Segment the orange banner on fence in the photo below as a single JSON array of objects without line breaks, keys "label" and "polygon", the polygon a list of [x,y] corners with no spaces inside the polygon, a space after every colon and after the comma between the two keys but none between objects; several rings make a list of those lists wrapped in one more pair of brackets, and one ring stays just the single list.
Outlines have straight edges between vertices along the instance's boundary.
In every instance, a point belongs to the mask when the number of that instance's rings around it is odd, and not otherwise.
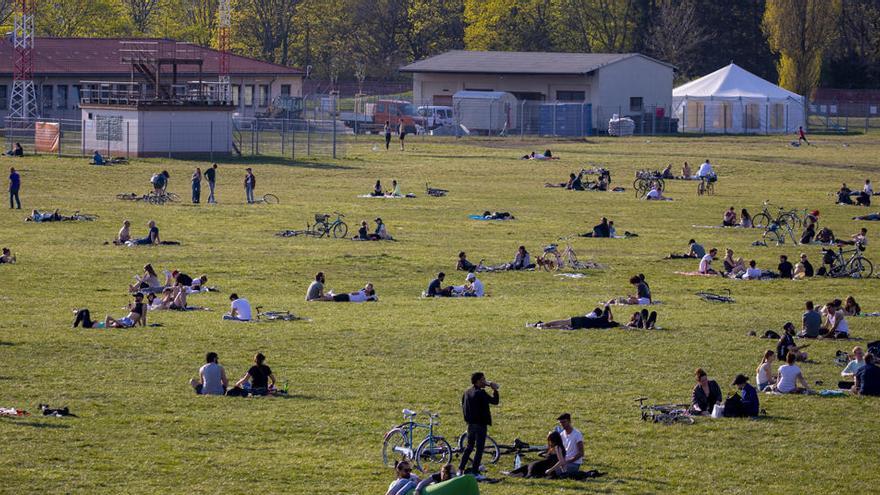
[{"label": "orange banner on fence", "polygon": [[60,137],[60,123],[39,122],[35,122],[35,150],[39,153],[56,153],[59,151]]}]

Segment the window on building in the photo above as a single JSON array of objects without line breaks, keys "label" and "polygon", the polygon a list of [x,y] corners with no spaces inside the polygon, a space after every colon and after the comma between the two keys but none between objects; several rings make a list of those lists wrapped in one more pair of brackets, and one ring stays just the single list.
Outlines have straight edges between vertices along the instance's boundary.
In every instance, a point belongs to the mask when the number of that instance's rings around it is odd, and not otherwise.
[{"label": "window on building", "polygon": [[71,98],[72,102],[72,108],[78,108],[81,100],[81,85],[72,85],[72,93]]},{"label": "window on building", "polygon": [[231,85],[231,93],[233,106],[237,106],[236,107],[240,105],[240,85]]},{"label": "window on building", "polygon": [[630,112],[643,112],[643,97],[630,97]]},{"label": "window on building", "polygon": [[725,102],[714,105],[711,112],[712,118],[712,127],[715,129],[719,129],[725,131],[732,130],[732,116],[730,104]]},{"label": "window on building", "polygon": [[785,127],[785,104],[775,103],[770,106],[770,110],[769,115],[770,120],[769,124],[772,129],[776,130],[781,129]]},{"label": "window on building", "polygon": [[66,109],[68,104],[68,85],[56,85],[57,100],[56,104],[58,109]]},{"label": "window on building", "polygon": [[42,108],[45,110],[51,110],[53,102],[53,89],[54,89],[52,85],[43,85],[41,99],[42,97]]},{"label": "window on building", "polygon": [[756,130],[760,129],[760,125],[761,118],[760,114],[761,110],[761,106],[757,104],[746,104],[744,109],[745,113],[745,126],[746,130]]},{"label": "window on building", "polygon": [[5,85],[0,85],[0,109],[4,109],[4,110],[8,108],[8,86],[4,84]]},{"label": "window on building", "polygon": [[581,102],[585,101],[585,91],[576,91],[562,90],[560,91],[556,91],[556,97],[557,101],[570,102]]},{"label": "window on building", "polygon": [[254,104],[254,85],[245,85],[244,90],[244,106],[248,107],[252,107]]},{"label": "window on building", "polygon": [[280,87],[280,94],[283,96],[290,96],[291,92],[291,85],[289,84],[282,84]]},{"label": "window on building", "polygon": [[269,105],[270,93],[270,85],[259,85],[259,95],[258,102],[260,107],[266,107]]}]

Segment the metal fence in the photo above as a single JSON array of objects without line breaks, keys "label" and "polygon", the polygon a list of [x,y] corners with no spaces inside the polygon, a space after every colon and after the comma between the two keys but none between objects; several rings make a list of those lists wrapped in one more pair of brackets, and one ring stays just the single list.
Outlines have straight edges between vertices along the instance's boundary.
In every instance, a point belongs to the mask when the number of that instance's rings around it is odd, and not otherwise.
[{"label": "metal fence", "polygon": [[810,102],[808,109],[809,113],[808,126],[811,131],[832,132],[863,132],[867,133],[880,128],[880,101],[854,101],[822,100]]}]

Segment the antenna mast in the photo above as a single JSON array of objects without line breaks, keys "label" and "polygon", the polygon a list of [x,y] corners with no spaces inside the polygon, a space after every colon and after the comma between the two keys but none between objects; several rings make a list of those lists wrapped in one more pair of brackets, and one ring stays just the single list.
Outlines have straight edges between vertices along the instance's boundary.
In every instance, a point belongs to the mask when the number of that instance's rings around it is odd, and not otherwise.
[{"label": "antenna mast", "polygon": [[229,65],[229,37],[231,25],[231,0],[220,0],[219,5],[219,31],[218,36],[220,57],[219,60],[219,96],[220,101],[231,103],[232,99]]},{"label": "antenna mast", "polygon": [[14,17],[13,44],[14,50],[14,71],[13,84],[10,105],[10,117],[23,121],[30,121],[38,118],[38,109],[33,78],[34,67],[33,56],[35,26],[34,22],[36,6],[36,0],[17,0],[17,7]]}]

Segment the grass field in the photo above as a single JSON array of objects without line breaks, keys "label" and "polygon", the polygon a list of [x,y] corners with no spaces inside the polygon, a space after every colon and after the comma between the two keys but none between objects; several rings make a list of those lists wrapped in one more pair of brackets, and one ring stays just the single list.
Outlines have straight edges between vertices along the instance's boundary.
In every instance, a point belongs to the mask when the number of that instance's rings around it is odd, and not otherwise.
[{"label": "grass field", "polygon": [[[343,161],[285,163],[259,160],[220,164],[217,206],[180,204],[161,207],[116,201],[116,193],[147,190],[150,174],[164,168],[171,172],[170,189],[187,198],[194,161],[135,160],[131,164],[104,168],[85,165],[86,160],[32,157],[2,163],[22,170],[24,211],[0,209],[0,243],[18,254],[17,265],[0,265],[0,406],[35,410],[38,402],[69,406],[79,419],[0,418],[0,493],[383,493],[394,474],[380,462],[381,439],[405,407],[442,412],[441,434],[454,439],[464,428],[458,403],[472,371],[481,370],[503,386],[490,433],[496,440],[541,442],[561,411],[569,411],[586,438],[586,466],[610,473],[592,482],[513,480],[481,487],[481,493],[500,495],[539,493],[867,493],[877,490],[875,441],[880,427],[877,399],[760,396],[769,416],[758,421],[705,419],[690,427],[666,427],[640,422],[633,398],[644,395],[660,401],[689,401],[694,367],[704,367],[728,394],[735,373],[753,377],[762,352],[776,343],[745,336],[749,330],[780,329],[785,320],[799,323],[803,302],[855,295],[866,311],[880,311],[878,280],[736,281],[674,275],[674,271],[696,270],[695,260],[660,261],[668,252],[685,250],[689,238],[757,260],[759,267],[775,269],[779,254],[806,252],[818,267],[819,247],[752,247],[760,231],[692,228],[718,223],[728,205],[757,212],[764,198],[787,207],[821,209],[820,223],[847,237],[863,225],[849,219],[866,209],[835,206],[830,195],[843,180],[854,187],[877,174],[880,143],[875,137],[816,136],[812,147],[790,148],[787,137],[603,138],[557,143],[488,140],[416,142],[404,153],[371,152],[372,143],[361,139]],[[521,243],[535,255],[560,236],[589,230],[603,215],[640,237],[620,240],[576,238],[572,243],[579,257],[609,265],[575,281],[540,272],[481,274],[491,298],[427,300],[418,296],[438,270],[458,284],[465,274],[454,271],[457,251],[466,250],[473,261],[508,262]],[[72,308],[89,307],[95,315],[123,316],[127,285],[146,262],[195,275],[205,273],[223,292],[192,296],[189,303],[212,307],[212,312],[153,312],[149,319],[163,326],[122,330],[71,330]],[[644,272],[658,301],[660,331],[589,330],[573,332],[526,329],[523,323],[587,313],[601,300],[630,293],[629,275]],[[290,382],[291,398],[231,399],[194,396],[188,385],[208,351],[217,351],[231,379],[242,376],[256,351],[262,351],[279,380]],[[696,197],[694,182],[671,181],[672,202],[645,203],[630,193],[633,171],[687,161],[696,166],[708,156],[721,176],[715,197]],[[350,227],[381,215],[398,242],[357,243],[343,240],[274,237],[276,230],[305,227],[316,212],[344,211]],[[311,322],[236,324],[220,321],[232,291],[267,309],[287,309],[311,318]],[[541,187],[591,163],[607,166],[626,193],[571,192]],[[369,304],[304,303],[305,288],[319,269],[327,274],[327,288],[348,292],[373,281],[381,301]],[[852,348],[853,342],[818,341],[809,350],[815,362],[802,366],[807,379],[835,386],[840,370],[833,362],[835,350]],[[126,217],[139,237],[154,218],[164,239],[181,241],[180,247],[128,248],[106,246]],[[96,223],[24,224],[27,210],[57,208],[100,214]],[[254,166],[259,194],[274,192],[282,204],[246,206],[241,185],[245,164]],[[379,177],[389,188],[392,177],[419,198],[400,200],[359,199]],[[851,318],[851,333],[866,342],[880,339],[880,329],[872,318]],[[698,289],[731,289],[736,305],[710,305],[693,296]],[[470,221],[466,216],[486,210],[511,211],[518,220],[501,223]],[[516,160],[526,151],[549,147],[563,160],[540,162]],[[424,196],[426,182],[452,191],[445,199]],[[865,254],[879,262],[875,225],[867,223],[872,243]],[[504,458],[489,474],[510,468],[512,458]]]}]

